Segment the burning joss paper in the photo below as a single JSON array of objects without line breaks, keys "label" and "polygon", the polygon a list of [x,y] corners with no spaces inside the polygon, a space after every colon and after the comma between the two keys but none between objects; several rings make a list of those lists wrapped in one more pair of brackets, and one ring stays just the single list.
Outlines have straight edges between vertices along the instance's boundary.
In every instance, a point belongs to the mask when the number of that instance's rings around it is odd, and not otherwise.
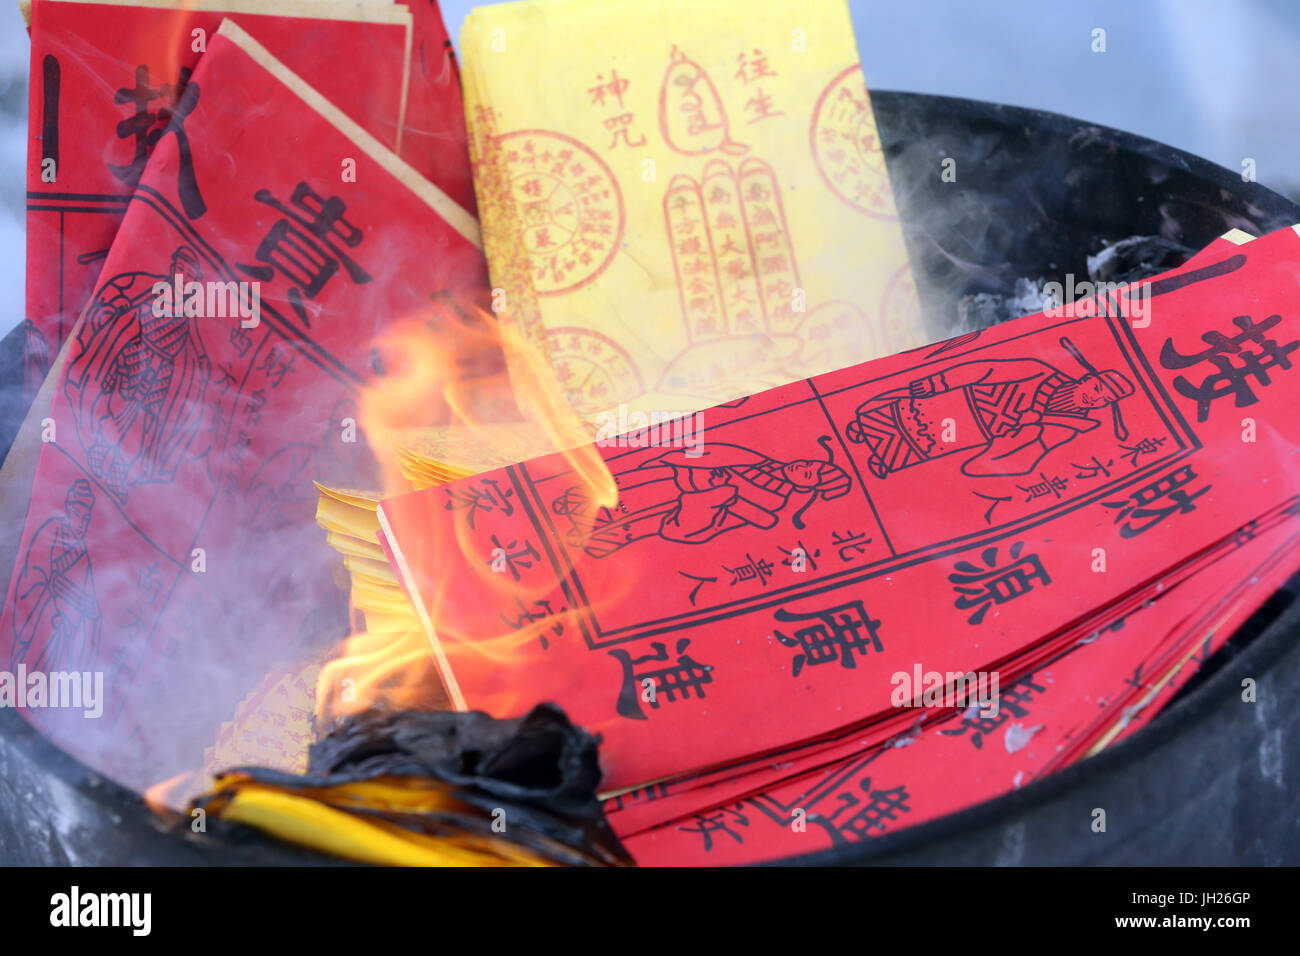
[{"label": "burning joss paper", "polygon": [[1043,314],[756,394],[704,412],[705,440],[696,448],[665,448],[634,440],[595,448],[612,474],[616,495],[573,469],[570,456],[553,455],[381,503],[378,514],[392,562],[416,604],[454,704],[508,715],[549,699],[602,738],[608,787],[618,790],[722,765],[854,727],[876,744],[909,730],[916,714],[893,701],[891,676],[914,666],[944,673],[1000,672],[1003,686],[1198,571],[1247,529],[1283,519],[1295,509],[1299,322],[1290,308],[1300,236],[1290,228],[1244,245],[1223,244],[1184,267],[1102,300],[1076,304],[1065,317]]},{"label": "burning joss paper", "polygon": [[736,4],[718,0],[658,0],[647,2],[547,1],[486,6],[472,11],[462,34],[465,94],[478,199],[500,316],[549,359],[574,408],[597,425],[624,406],[635,411],[693,410],[795,379],[898,351],[925,341],[889,182],[846,8],[842,1],[799,6],[773,0]]},{"label": "burning joss paper", "polygon": [[212,791],[195,803],[219,820],[253,826],[290,842],[364,862],[413,865],[614,865],[632,862],[605,821],[594,791],[600,779],[596,741],[553,706],[543,705],[517,720],[495,720],[482,713],[365,712],[347,720],[310,750],[308,771],[301,777],[257,767],[220,773]]},{"label": "burning joss paper", "polygon": [[[273,665],[294,656],[320,659],[339,637],[347,612],[314,521],[315,477],[350,488],[373,482],[372,463],[358,427],[358,395],[375,374],[371,344],[389,321],[428,314],[431,301],[474,299],[486,282],[476,223],[468,213],[398,158],[229,19],[211,37],[187,88],[196,94],[187,115],[174,117],[141,173],[93,295],[71,338],[49,412],[58,438],[43,445],[0,630],[0,650],[14,666],[105,671],[106,701],[104,721],[50,734],[98,770],[140,787],[186,769]],[[341,157],[355,163],[355,183],[340,180]]]}]

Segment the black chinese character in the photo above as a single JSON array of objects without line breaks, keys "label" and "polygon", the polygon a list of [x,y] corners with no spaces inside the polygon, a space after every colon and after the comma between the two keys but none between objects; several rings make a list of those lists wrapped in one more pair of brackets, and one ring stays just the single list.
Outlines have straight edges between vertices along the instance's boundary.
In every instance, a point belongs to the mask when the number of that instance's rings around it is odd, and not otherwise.
[{"label": "black chinese character", "polygon": [[[1269,370],[1273,368],[1288,369],[1292,367],[1289,354],[1300,347],[1300,340],[1281,345],[1263,334],[1281,322],[1281,315],[1274,314],[1256,325],[1249,315],[1236,316],[1232,321],[1241,331],[1235,336],[1229,337],[1217,331],[1206,332],[1200,337],[1209,347],[1193,354],[1183,355],[1176,350],[1171,337],[1165,341],[1160,354],[1162,367],[1171,370],[1185,369],[1206,361],[1218,371],[1208,375],[1197,386],[1180,374],[1174,381],[1175,390],[1197,402],[1197,421],[1207,421],[1211,402],[1233,394],[1235,407],[1241,408],[1255,404],[1258,400],[1249,380],[1253,377],[1261,387],[1270,384]],[[1245,343],[1257,345],[1259,350],[1243,349]]]},{"label": "black chinese character", "polygon": [[[1119,532],[1123,538],[1132,538],[1138,536],[1175,513],[1188,514],[1195,510],[1195,500],[1210,490],[1209,484],[1190,494],[1183,488],[1198,478],[1189,466],[1182,466],[1169,474],[1134,491],[1126,501],[1103,502],[1104,507],[1118,509],[1114,524],[1125,523]],[[1136,527],[1129,519],[1149,519]],[[1158,505],[1161,499],[1166,499],[1166,503]]]},{"label": "black chinese character", "polygon": [[512,489],[500,489],[497,479],[484,478],[477,486],[465,487],[463,483],[445,488],[448,499],[445,504],[445,510],[450,511],[468,509],[466,519],[469,527],[474,530],[476,516],[479,511],[492,512],[499,511],[504,518],[513,516],[513,504],[510,499],[515,495]]},{"label": "black chinese character", "polygon": [[[178,192],[186,215],[192,219],[201,217],[207,210],[197,183],[189,139],[183,123],[197,105],[200,94],[200,85],[189,81],[193,70],[187,67],[180,70],[178,83],[151,88],[148,66],[142,65],[135,70],[135,87],[116,90],[114,102],[120,105],[133,104],[135,113],[117,124],[116,131],[120,139],[135,138],[135,148],[132,162],[122,166],[109,163],[108,167],[118,179],[133,188],[137,186],[151,151],[165,134],[171,133],[176,137],[179,155],[178,176]],[[167,104],[154,111],[148,106],[159,99]]]},{"label": "black chinese character", "polygon": [[870,618],[861,600],[855,600],[821,611],[809,613],[795,613],[782,608],[775,612],[775,619],[784,622],[815,622],[796,629],[793,638],[775,630],[774,634],[783,646],[802,649],[793,659],[792,676],[797,677],[805,665],[813,666],[839,661],[844,669],[856,669],[855,653],[865,655],[870,647],[879,652],[883,649],[877,633],[881,622]]},{"label": "black chinese character", "polygon": [[744,844],[743,836],[731,829],[731,824],[748,828],[749,822],[747,815],[742,812],[743,804],[737,803],[734,808],[721,808],[714,812],[705,814],[695,814],[694,819],[697,823],[693,826],[679,826],[675,829],[684,832],[699,833],[703,839],[705,852],[710,852],[713,847],[713,838],[715,834],[719,835],[724,834],[732,838],[738,844]]},{"label": "black chinese character", "polygon": [[273,225],[257,248],[255,256],[264,266],[239,264],[241,271],[261,281],[271,281],[277,270],[294,284],[287,296],[304,325],[311,325],[302,297],[314,300],[342,264],[352,282],[363,285],[372,279],[338,244],[354,250],[364,238],[362,231],[344,219],[345,205],[337,196],[325,200],[305,182],[299,182],[291,196],[292,208],[276,199],[269,190],[261,189],[254,194],[257,201],[267,204],[282,214],[282,218]]},{"label": "black chinese character", "polygon": [[706,577],[693,575],[686,572],[679,571],[678,574],[692,580],[698,582],[690,592],[689,599],[692,606],[695,606],[698,593],[704,583],[717,583],[717,576]]},{"label": "black chinese character", "polygon": [[669,662],[669,654],[663,642],[651,642],[653,653],[635,658],[626,650],[616,649],[609,652],[623,667],[623,678],[615,709],[622,717],[638,720],[649,719],[640,706],[643,700],[657,711],[661,703],[689,699],[692,689],[699,700],[705,697],[704,685],[712,682],[713,665],[703,665],[684,653],[689,646],[690,638],[678,639],[676,646],[677,659],[675,664],[667,667],[638,670],[639,665]]},{"label": "black chinese character", "polygon": [[512,540],[504,546],[495,533],[490,537],[493,545],[492,557],[488,563],[495,570],[501,567],[508,571],[516,582],[521,579],[518,568],[531,569],[533,561],[539,561],[541,557],[532,544],[526,539],[523,547],[519,547],[517,540]]},{"label": "black chinese character", "polygon": [[[517,596],[515,600],[520,612],[516,618],[512,619],[503,614],[499,615],[507,626],[517,631],[537,622],[543,622],[551,618],[554,613],[549,600],[539,599],[533,601],[533,611],[526,607]],[[555,620],[548,628],[538,628],[538,636],[543,650],[549,649],[548,630],[556,637],[563,635],[563,621]],[[561,607],[558,613],[564,613],[568,608]]]},{"label": "black chinese character", "polygon": [[955,606],[959,610],[975,609],[967,621],[972,625],[981,624],[990,606],[1004,604],[1032,590],[1036,581],[1046,586],[1052,582],[1035,553],[1021,559],[1024,542],[1016,542],[1009,550],[1011,562],[1001,567],[997,566],[997,546],[989,547],[982,552],[981,558],[987,568],[981,568],[967,561],[959,561],[954,565],[958,573],[950,574],[949,579],[958,595]]},{"label": "black chinese character", "polygon": [[765,587],[767,579],[771,577],[774,569],[773,565],[766,559],[755,559],[747,552],[746,557],[747,561],[734,568],[723,566],[724,570],[733,575],[731,582],[732,586],[745,581],[756,580]]},{"label": "black chinese character", "polygon": [[981,715],[979,705],[973,705],[965,711],[958,726],[954,729],[940,730],[940,734],[948,736],[961,736],[969,732],[972,745],[977,749],[981,749],[984,736],[992,734],[1012,716],[1022,719],[1029,715],[1028,705],[1032,702],[1033,693],[1044,693],[1046,688],[1034,683],[1032,674],[1024,677],[999,694],[997,714],[987,717]]}]

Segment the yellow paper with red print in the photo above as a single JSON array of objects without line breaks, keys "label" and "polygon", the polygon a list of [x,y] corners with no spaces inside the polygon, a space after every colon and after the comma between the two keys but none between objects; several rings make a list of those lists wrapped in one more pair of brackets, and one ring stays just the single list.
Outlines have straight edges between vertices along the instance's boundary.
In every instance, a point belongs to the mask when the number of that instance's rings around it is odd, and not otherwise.
[{"label": "yellow paper with red print", "polygon": [[616,409],[686,411],[736,399],[759,390],[924,344],[919,308],[846,6],[842,0],[794,4],[781,0],[658,0],[652,4],[608,0],[529,1],[475,9],[462,30],[463,81],[478,202],[499,313],[531,348],[544,349],[573,406],[591,422]]}]

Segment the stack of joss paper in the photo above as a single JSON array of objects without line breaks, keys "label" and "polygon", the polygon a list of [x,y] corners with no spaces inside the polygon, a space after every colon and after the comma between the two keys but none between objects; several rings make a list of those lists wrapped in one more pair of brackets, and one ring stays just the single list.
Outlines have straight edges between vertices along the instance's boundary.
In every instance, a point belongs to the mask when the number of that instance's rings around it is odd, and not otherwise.
[{"label": "stack of joss paper", "polygon": [[[351,607],[362,615],[359,623],[370,633],[420,633],[419,622],[378,541],[379,527],[376,507],[383,496],[379,491],[337,488],[318,483],[317,523],[325,530],[327,543],[340,554],[349,576]],[[414,427],[399,430],[388,450],[403,482],[419,491],[497,468],[521,458],[550,452],[564,443],[550,439],[534,422],[496,423],[484,427],[456,426]]]},{"label": "stack of joss paper", "polygon": [[[1300,563],[1300,370],[1300,226],[1248,241],[1240,235],[1218,240],[1180,268],[1099,298],[764,391],[703,411],[703,440],[677,447],[649,430],[380,502],[384,548],[414,603],[454,706],[513,716],[546,699],[601,736],[607,814],[638,863],[745,862],[805,853],[872,838],[1000,795],[1084,757],[1142,726]],[[595,478],[583,455],[600,456],[613,481]]]},{"label": "stack of joss paper", "polygon": [[[192,0],[131,5],[117,0],[34,0],[23,7],[32,39],[30,75],[26,302],[27,394],[32,397],[94,291],[111,246],[152,151],[174,116],[182,144],[188,116],[197,108],[204,91],[187,83],[224,19],[239,23],[292,72],[471,215],[474,205],[458,76],[437,4],[384,0],[271,3],[260,0]],[[189,219],[201,218],[209,203],[196,171],[181,198],[181,212]],[[332,158],[334,181],[344,181],[341,156]],[[267,149],[284,150],[284,138],[270,138]]]},{"label": "stack of joss paper", "polygon": [[[5,467],[3,503],[10,531],[0,652],[10,669],[104,672],[103,719],[51,708],[26,712],[55,742],[111,778],[140,789],[194,768],[249,701],[295,693],[346,634],[347,608],[334,553],[321,547],[314,478],[336,487],[377,487],[375,462],[358,427],[360,403],[383,377],[374,344],[400,323],[446,325],[437,303],[456,302],[478,326],[489,325],[487,273],[472,207],[458,83],[435,5],[320,2],[260,13],[248,4],[203,3],[180,8],[37,0],[30,9],[33,50],[29,317],[52,362]],[[504,368],[498,349],[458,356],[467,377],[490,378]],[[283,711],[300,715],[304,702],[294,700]]]},{"label": "stack of joss paper", "polygon": [[[474,181],[500,330],[516,389],[546,375],[562,390],[563,402],[587,423],[587,438],[624,430],[639,415],[670,419],[795,379],[881,356],[927,341],[846,5],[835,1],[797,10],[782,0],[735,4],[678,0],[650,3],[544,2],[494,4],[471,12],[461,38]],[[573,442],[541,434],[535,423],[491,423],[473,428],[411,427],[396,437],[391,453],[405,487],[420,489],[556,450]],[[378,530],[369,501],[342,515],[348,495],[323,491],[318,519],[354,568]],[[374,600],[374,579],[354,574],[356,604]],[[391,604],[399,595],[391,582],[379,600]],[[347,538],[348,527],[365,529],[360,542]]]}]

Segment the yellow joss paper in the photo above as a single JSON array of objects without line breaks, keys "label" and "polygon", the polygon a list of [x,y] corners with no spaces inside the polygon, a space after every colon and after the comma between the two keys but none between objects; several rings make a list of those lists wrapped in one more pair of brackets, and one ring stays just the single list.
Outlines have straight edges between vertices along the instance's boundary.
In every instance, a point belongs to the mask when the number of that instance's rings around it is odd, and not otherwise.
[{"label": "yellow joss paper", "polygon": [[545,432],[532,422],[511,422],[471,426],[462,424],[402,429],[395,438],[395,457],[404,476],[419,490],[561,450]]},{"label": "yellow joss paper", "polygon": [[634,411],[691,411],[779,384],[924,344],[917,300],[846,5],[842,0],[637,0],[532,0],[474,9],[462,30],[463,82],[484,240],[501,315],[531,348],[543,350],[575,408],[591,422],[623,405]]}]

